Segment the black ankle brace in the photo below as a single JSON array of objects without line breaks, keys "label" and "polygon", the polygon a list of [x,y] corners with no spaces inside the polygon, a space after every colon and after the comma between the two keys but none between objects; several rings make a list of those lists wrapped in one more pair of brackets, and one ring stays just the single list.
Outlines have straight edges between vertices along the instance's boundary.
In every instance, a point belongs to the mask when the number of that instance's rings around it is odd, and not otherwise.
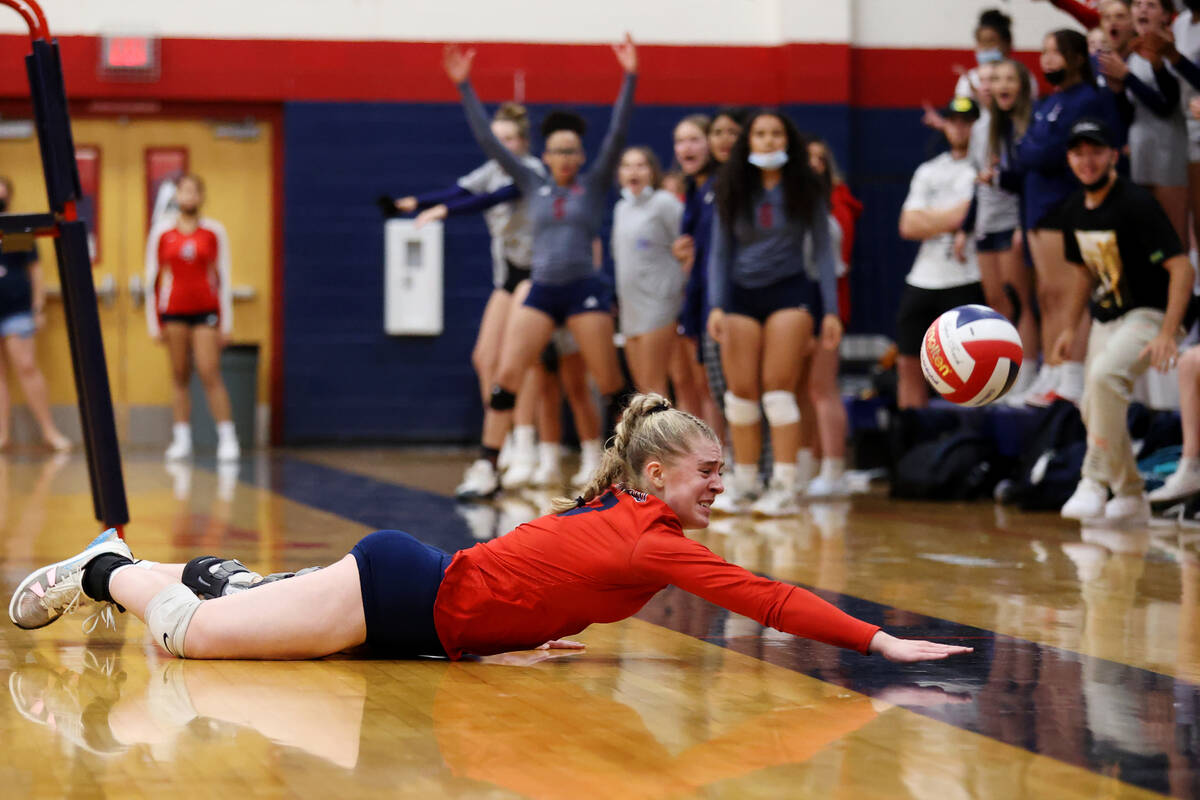
[{"label": "black ankle brace", "polygon": [[106,553],[98,556],[88,563],[84,570],[82,581],[82,587],[85,595],[94,600],[101,602],[115,602],[109,591],[109,583],[113,572],[122,566],[133,565],[133,561],[122,555],[111,553]]}]

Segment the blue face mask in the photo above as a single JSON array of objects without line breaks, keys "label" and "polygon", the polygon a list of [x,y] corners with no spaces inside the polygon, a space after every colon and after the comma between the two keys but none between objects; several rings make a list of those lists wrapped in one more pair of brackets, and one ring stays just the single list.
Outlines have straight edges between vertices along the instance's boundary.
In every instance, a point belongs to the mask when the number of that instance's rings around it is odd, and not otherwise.
[{"label": "blue face mask", "polygon": [[977,63],[981,65],[989,63],[995,63],[1004,60],[1004,55],[999,49],[991,48],[992,49],[977,50],[976,55]]},{"label": "blue face mask", "polygon": [[640,193],[636,194],[628,187],[623,187],[621,190],[621,196],[625,199],[631,202],[635,202],[636,200],[653,192],[653,189],[648,185],[643,187]]},{"label": "blue face mask", "polygon": [[750,153],[748,158],[749,163],[761,169],[776,170],[781,169],[788,161],[788,155],[786,151],[781,150],[767,153]]}]

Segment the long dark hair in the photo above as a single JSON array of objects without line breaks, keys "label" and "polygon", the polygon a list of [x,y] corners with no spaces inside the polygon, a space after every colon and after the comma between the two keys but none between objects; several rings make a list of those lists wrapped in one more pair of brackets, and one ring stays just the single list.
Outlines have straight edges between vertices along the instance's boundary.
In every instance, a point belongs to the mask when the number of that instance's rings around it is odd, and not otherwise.
[{"label": "long dark hair", "polygon": [[1007,112],[999,108],[993,93],[990,102],[990,112],[988,138],[988,155],[993,156],[1000,156],[1001,145],[1010,127],[1013,141],[1021,138],[1027,129],[1032,113],[1032,78],[1027,68],[1020,62],[1013,59],[1007,59],[997,63],[995,69],[1002,67],[1010,67],[1016,71],[1020,85],[1018,97],[1012,109]]},{"label": "long dark hair", "polygon": [[715,190],[717,207],[722,223],[732,230],[739,219],[750,221],[756,196],[762,189],[761,170],[748,162],[750,132],[758,118],[765,116],[777,117],[783,125],[787,142],[786,151],[789,158],[781,171],[785,213],[791,219],[808,223],[813,219],[818,203],[823,196],[823,186],[809,164],[806,140],[787,116],[776,110],[762,109],[749,115],[727,161],[718,172]]},{"label": "long dark hair", "polygon": [[1074,71],[1078,74],[1082,82],[1095,85],[1096,81],[1089,56],[1086,37],[1083,33],[1070,29],[1058,29],[1051,34],[1055,39],[1056,45],[1065,62],[1068,75]]}]

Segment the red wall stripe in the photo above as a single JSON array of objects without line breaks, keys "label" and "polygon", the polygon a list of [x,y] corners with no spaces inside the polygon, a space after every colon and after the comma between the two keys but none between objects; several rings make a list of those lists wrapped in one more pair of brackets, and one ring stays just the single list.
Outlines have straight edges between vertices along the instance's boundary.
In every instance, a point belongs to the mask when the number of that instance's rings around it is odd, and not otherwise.
[{"label": "red wall stripe", "polygon": [[[441,43],[286,40],[166,39],[161,42],[162,76],[152,83],[106,81],[98,78],[99,38],[92,36],[60,36],[68,94],[74,99],[152,99],[165,102],[212,101],[233,103],[308,100],[446,102],[457,96],[441,69]],[[971,51],[862,48],[841,44],[791,44],[776,47],[642,46],[638,101],[656,104],[756,104],[813,103],[879,107],[912,107],[927,99],[938,104],[947,100],[954,84],[954,64],[972,65]],[[524,43],[477,44],[475,83],[484,99],[497,100],[513,97],[515,71],[523,70],[526,101],[605,103],[612,101],[618,86],[618,68],[609,46]],[[13,66],[0,69],[0,100],[26,97],[28,89],[19,61],[29,49],[27,36],[0,35],[0,64]],[[1036,54],[1022,58],[1036,67]]]}]

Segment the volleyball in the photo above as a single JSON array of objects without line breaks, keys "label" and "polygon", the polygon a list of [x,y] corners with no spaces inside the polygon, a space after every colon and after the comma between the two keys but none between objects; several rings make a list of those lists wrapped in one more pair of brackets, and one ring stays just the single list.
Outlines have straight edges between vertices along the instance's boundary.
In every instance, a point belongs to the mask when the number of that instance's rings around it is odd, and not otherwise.
[{"label": "volleyball", "polygon": [[963,406],[982,406],[1001,398],[1014,383],[1023,357],[1023,352],[1018,332],[1004,316],[984,305],[963,305],[945,312],[934,321],[925,334],[920,353],[922,370],[928,383],[945,399]]}]

